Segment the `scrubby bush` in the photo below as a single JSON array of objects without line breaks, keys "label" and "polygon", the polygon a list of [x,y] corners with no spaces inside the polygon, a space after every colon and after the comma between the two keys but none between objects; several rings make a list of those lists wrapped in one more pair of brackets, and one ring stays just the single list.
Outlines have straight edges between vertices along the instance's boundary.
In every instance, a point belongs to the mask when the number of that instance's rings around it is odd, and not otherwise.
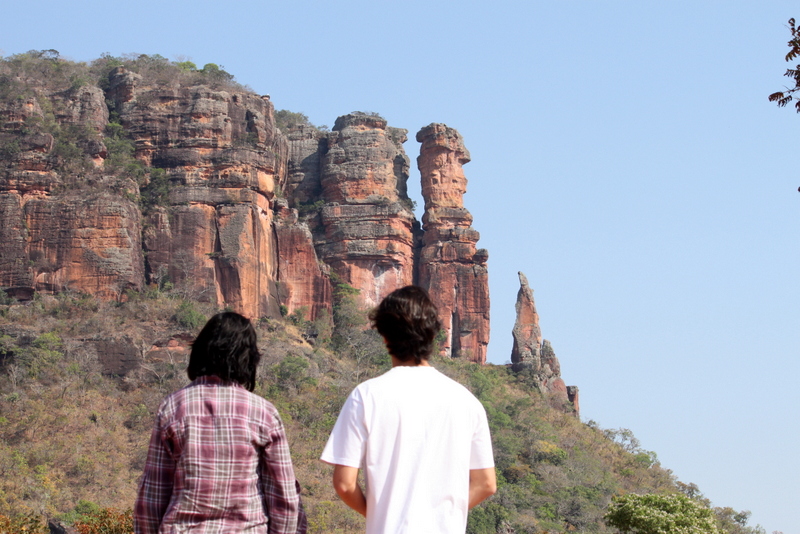
[{"label": "scrubby bush", "polygon": [[30,514],[10,516],[0,515],[0,534],[45,534],[49,532],[44,522],[43,518],[36,514],[30,513]]},{"label": "scrubby bush", "polygon": [[189,300],[185,300],[181,302],[176,310],[174,318],[177,324],[187,329],[196,330],[203,326],[206,322],[208,318],[206,316],[196,309],[195,304]]},{"label": "scrubby bush", "polygon": [[133,519],[132,510],[120,510],[112,508],[103,508],[98,510],[84,515],[73,524],[73,528],[80,534],[131,534],[133,531]]}]

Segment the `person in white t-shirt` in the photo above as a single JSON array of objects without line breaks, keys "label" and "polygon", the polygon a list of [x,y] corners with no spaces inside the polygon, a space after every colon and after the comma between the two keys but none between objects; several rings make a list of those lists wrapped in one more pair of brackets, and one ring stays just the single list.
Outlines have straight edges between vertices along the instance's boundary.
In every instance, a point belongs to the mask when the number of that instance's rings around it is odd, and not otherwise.
[{"label": "person in white t-shirt", "polygon": [[[407,286],[390,293],[370,315],[374,327],[384,338],[393,366],[391,370],[356,387],[347,399],[321,456],[322,461],[334,465],[333,484],[338,495],[349,506],[366,517],[366,534],[464,534],[469,510],[496,492],[496,480],[490,435],[485,410],[478,400],[464,387],[433,368],[428,361],[433,348],[433,340],[441,328],[436,309],[424,290],[415,286]],[[358,483],[358,469],[364,469],[365,492]]]}]

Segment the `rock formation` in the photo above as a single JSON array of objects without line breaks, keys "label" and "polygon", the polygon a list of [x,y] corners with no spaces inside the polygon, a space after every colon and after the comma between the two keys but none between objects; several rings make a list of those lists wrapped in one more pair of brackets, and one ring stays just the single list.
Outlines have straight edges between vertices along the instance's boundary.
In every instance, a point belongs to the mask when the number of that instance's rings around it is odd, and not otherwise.
[{"label": "rock formation", "polygon": [[525,275],[519,271],[520,287],[515,305],[516,315],[516,321],[512,332],[513,338],[511,361],[515,366],[529,365],[537,372],[541,367],[541,354],[543,341],[539,321],[539,316],[536,309],[532,290]]},{"label": "rock formation", "polygon": [[272,124],[273,108],[269,99],[248,93],[231,93],[202,86],[181,87],[144,85],[141,77],[120,67],[109,75],[109,95],[121,122],[135,142],[137,159],[147,165],[163,170],[172,186],[169,195],[169,217],[162,208],[146,217],[148,231],[144,240],[148,273],[163,273],[188,296],[229,306],[250,317],[277,315],[279,311],[277,246],[273,229],[272,202],[275,196],[276,177],[286,158],[287,145]]},{"label": "rock formation", "polygon": [[331,133],[327,136],[326,151],[321,158],[320,186],[325,204],[320,213],[320,224],[323,231],[316,236],[315,242],[319,256],[345,282],[361,290],[359,297],[362,305],[374,308],[386,294],[395,289],[412,283],[414,279],[414,247],[413,228],[414,218],[406,192],[406,181],[408,177],[408,159],[402,147],[408,131],[387,126],[385,119],[362,113],[352,113],[338,118]]},{"label": "rock formation", "polygon": [[421,175],[422,193],[425,203],[422,245],[419,258],[419,284],[428,289],[439,310],[447,336],[441,346],[444,354],[467,359],[484,364],[489,340],[489,302],[487,262],[488,254],[485,249],[475,249],[480,234],[471,227],[472,215],[464,208],[463,199],[467,183],[462,166],[471,160],[461,136],[457,131],[442,124],[432,124],[418,131],[416,138],[422,144],[418,164]]},{"label": "rock formation", "polygon": [[[359,289],[360,304],[370,308],[392,290],[407,284],[417,283],[430,290],[442,317],[446,333],[442,354],[484,363],[489,338],[488,281],[486,268],[487,252],[474,247],[480,235],[471,228],[472,217],[462,205],[466,182],[461,166],[470,159],[458,132],[443,125],[430,125],[416,137],[423,143],[419,160],[426,208],[423,233],[411,211],[406,189],[409,161],[402,147],[408,131],[389,127],[385,120],[373,114],[353,113],[338,118],[332,132],[319,132],[303,125],[290,128],[287,134],[290,154],[286,192],[290,204],[303,211],[313,234],[318,257],[343,281]],[[440,287],[452,287],[454,291],[442,292]]]},{"label": "rock formation", "polygon": [[422,129],[416,139],[422,143],[419,160],[425,204],[424,230],[415,218],[406,188],[410,161],[403,148],[408,130],[391,127],[377,114],[356,112],[338,118],[331,132],[303,123],[280,131],[269,96],[257,96],[238,85],[182,71],[163,58],[143,56],[123,66],[108,65],[107,76],[95,85],[47,79],[48,66],[35,73],[16,73],[4,62],[0,79],[0,286],[16,298],[30,298],[34,293],[73,290],[119,300],[149,284],[173,288],[180,296],[234,309],[252,318],[292,313],[311,320],[332,315],[332,279],[358,288],[360,305],[371,308],[393,289],[415,282],[429,289],[440,311],[446,331],[443,354],[484,363],[489,336],[489,306],[486,250],[476,250],[479,234],[471,227],[472,217],[462,204],[467,183],[461,166],[470,159],[458,131],[436,123]]},{"label": "rock formation", "polygon": [[286,307],[285,312],[290,314],[303,310],[302,315],[307,319],[315,319],[321,316],[332,317],[332,290],[327,266],[319,262],[312,241],[312,235],[306,223],[299,222],[297,210],[288,208],[285,200],[281,199],[277,203],[275,226],[278,250],[279,296],[281,301]]},{"label": "rock formation", "polygon": [[[0,233],[3,251],[0,255],[0,286],[8,288],[11,295],[31,294],[35,291],[53,291],[74,290],[95,294],[103,298],[120,298],[126,289],[140,290],[144,280],[139,208],[131,199],[138,190],[136,184],[125,178],[99,176],[94,184],[78,181],[76,174],[86,172],[84,157],[102,161],[105,148],[97,135],[109,115],[102,92],[97,88],[84,88],[79,90],[47,94],[40,90],[36,96],[0,102]],[[58,141],[45,127],[54,128],[56,117],[60,125]],[[69,143],[64,139],[73,135],[78,139]],[[44,109],[39,100],[48,104]]]},{"label": "rock formation", "polygon": [[520,288],[516,303],[516,321],[512,332],[513,342],[511,358],[514,371],[528,373],[535,387],[556,404],[562,406],[571,406],[577,414],[579,407],[577,386],[566,386],[561,376],[560,364],[549,341],[543,339],[539,323],[539,316],[536,309],[532,290],[525,275],[519,271]]}]

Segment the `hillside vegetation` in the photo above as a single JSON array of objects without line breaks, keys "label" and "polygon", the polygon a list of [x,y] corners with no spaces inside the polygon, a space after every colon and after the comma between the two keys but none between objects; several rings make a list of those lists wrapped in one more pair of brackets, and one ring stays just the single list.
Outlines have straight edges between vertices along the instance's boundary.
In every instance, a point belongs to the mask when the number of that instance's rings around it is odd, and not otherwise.
[{"label": "hillside vegetation", "polygon": [[[69,294],[37,298],[25,304],[7,302],[0,306],[0,399],[0,515],[70,516],[76,506],[88,503],[125,510],[132,506],[155,410],[163,396],[189,382],[185,375],[185,352],[177,350],[172,357],[146,358],[154,338],[192,336],[214,310],[155,289],[146,294],[130,293],[125,303],[100,302],[89,296]],[[630,430],[605,430],[552,406],[517,375],[504,366],[484,366],[437,358],[433,363],[438,369],[470,388],[486,407],[493,436],[499,481],[498,493],[470,514],[470,533],[517,532],[615,532],[601,520],[612,497],[628,493],[689,493],[697,500],[703,500],[695,486],[681,484],[659,464],[654,453],[642,450]],[[367,319],[341,292],[336,310],[337,329],[307,322],[298,314],[279,320],[262,319],[257,325],[263,357],[256,392],[272,401],[283,415],[291,442],[291,449],[313,532],[353,532],[362,528],[361,518],[338,501],[330,485],[331,468],[317,460],[346,395],[359,382],[389,368],[389,360],[375,332],[363,329]],[[139,367],[123,376],[105,374],[97,354],[85,340],[116,337],[122,331],[133,346],[141,347]],[[759,532],[746,526],[747,514],[727,509],[716,509],[731,532]]]}]

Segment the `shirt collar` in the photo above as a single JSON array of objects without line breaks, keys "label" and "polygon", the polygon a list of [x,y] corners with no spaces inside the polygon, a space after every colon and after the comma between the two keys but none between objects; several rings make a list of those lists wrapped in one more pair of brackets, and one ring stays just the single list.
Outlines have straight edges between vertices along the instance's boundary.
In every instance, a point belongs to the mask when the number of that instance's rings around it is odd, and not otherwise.
[{"label": "shirt collar", "polygon": [[192,385],[224,386],[234,386],[243,387],[242,385],[234,381],[229,380],[227,381],[223,379],[216,375],[204,375],[196,378],[192,383]]}]

